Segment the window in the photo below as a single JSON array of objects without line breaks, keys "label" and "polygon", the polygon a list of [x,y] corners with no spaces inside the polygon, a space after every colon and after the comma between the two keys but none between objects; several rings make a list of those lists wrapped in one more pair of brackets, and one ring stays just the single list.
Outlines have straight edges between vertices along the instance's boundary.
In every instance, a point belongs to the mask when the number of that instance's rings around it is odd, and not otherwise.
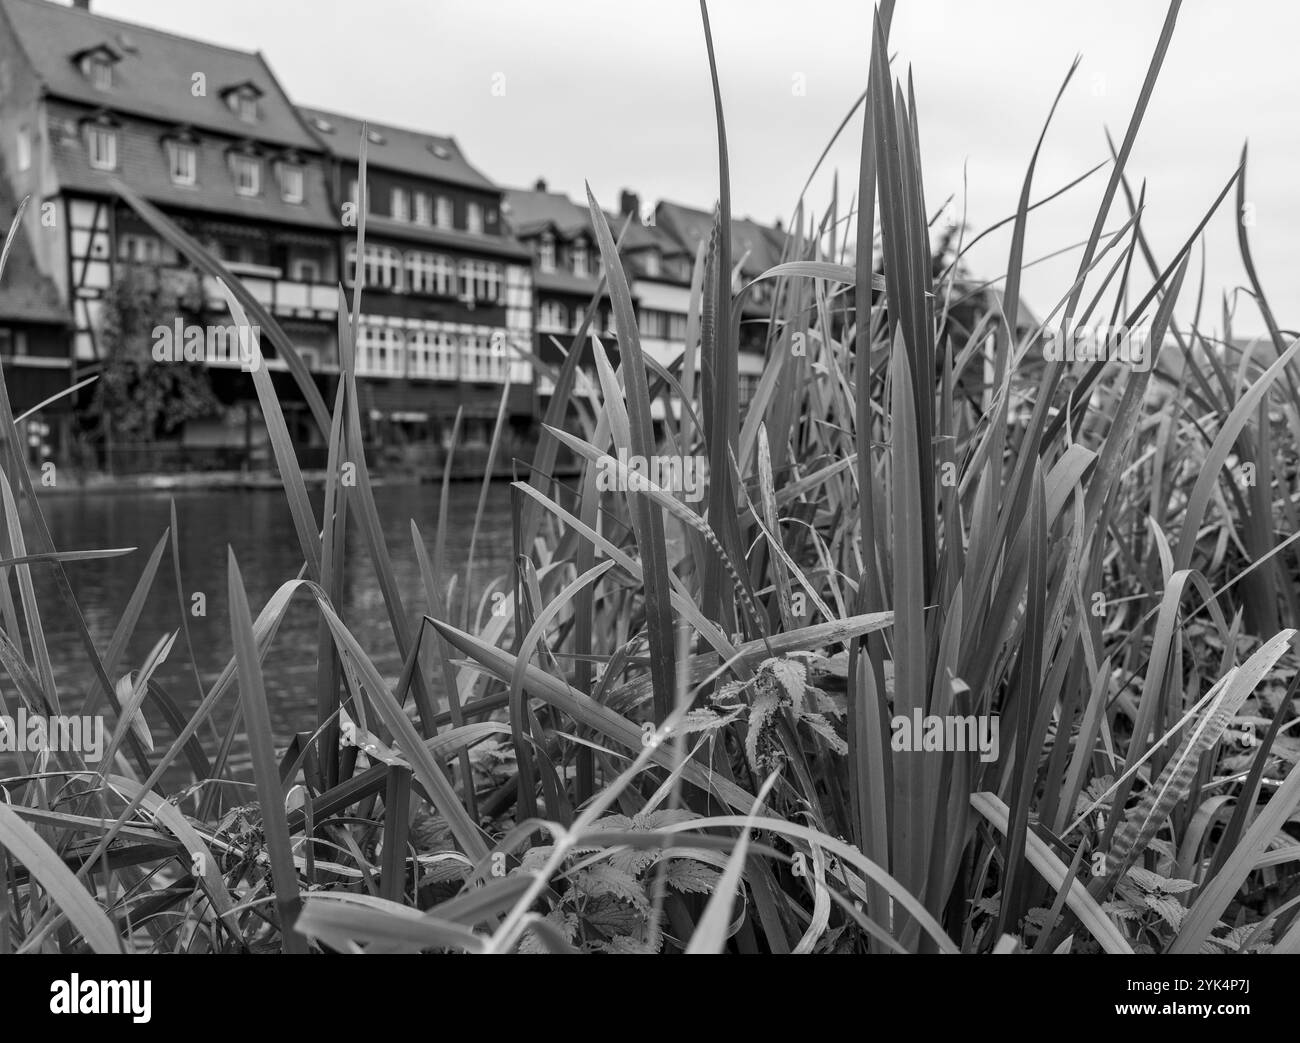
[{"label": "window", "polygon": [[304,175],[302,167],[296,164],[288,163],[282,163],[279,168],[281,195],[284,202],[295,204],[302,204],[304,197]]},{"label": "window", "polygon": [[358,179],[353,178],[349,181],[346,200],[359,205],[360,201],[359,196],[359,184]]},{"label": "window", "polygon": [[442,196],[436,197],[435,212],[435,225],[440,228],[451,228],[453,224],[453,214],[450,200]]},{"label": "window", "polygon": [[443,331],[426,328],[409,331],[406,337],[406,350],[408,363],[408,376],[427,379],[444,380],[456,380],[457,357],[456,342],[452,335]]},{"label": "window", "polygon": [[486,333],[471,333],[464,336],[462,343],[462,359],[461,380],[477,382],[486,382],[495,379],[493,375],[494,370],[492,341]]},{"label": "window", "polygon": [[391,327],[363,324],[359,332],[357,364],[358,371],[368,375],[383,376],[401,376],[403,372],[403,347],[400,331]]},{"label": "window", "polygon": [[457,379],[458,353],[456,340],[449,333],[434,333],[433,338],[433,351],[432,376],[439,379]]},{"label": "window", "polygon": [[228,104],[232,111],[244,122],[253,123],[257,122],[259,115],[258,96],[256,92],[250,89],[232,90],[228,96]]},{"label": "window", "polygon": [[195,186],[197,179],[197,149],[193,145],[180,142],[170,142],[169,147],[169,153],[170,175],[172,183],[181,186]]},{"label": "window", "polygon": [[304,258],[297,258],[290,263],[290,274],[291,280],[299,282],[312,283],[320,282],[320,265],[316,260]]},{"label": "window", "polygon": [[539,266],[542,272],[554,272],[556,264],[555,239],[549,232],[542,235],[539,244]]},{"label": "window", "polygon": [[474,202],[467,203],[466,214],[466,230],[473,234],[482,234],[483,230],[483,211],[481,205]]},{"label": "window", "polygon": [[408,191],[403,188],[396,187],[391,190],[390,199],[390,212],[392,219],[400,221],[408,221],[410,217],[410,199]]},{"label": "window", "polygon": [[101,170],[111,170],[116,169],[117,162],[116,149],[117,140],[115,131],[110,128],[99,126],[90,126],[87,131],[88,151],[90,164],[93,168]]},{"label": "window", "polygon": [[548,331],[568,331],[566,308],[558,301],[545,301],[541,306],[539,318],[539,328]]},{"label": "window", "polygon": [[424,330],[414,330],[407,333],[406,338],[406,349],[408,368],[407,376],[415,378],[428,378],[431,374],[433,351],[431,334]]},{"label": "window", "polygon": [[427,193],[418,192],[414,193],[414,220],[416,224],[429,226],[432,222],[430,197]]},{"label": "window", "polygon": [[575,276],[585,278],[589,276],[588,257],[588,250],[586,240],[580,238],[574,244],[572,251],[572,268]]},{"label": "window", "polygon": [[118,260],[127,263],[150,264],[162,261],[162,245],[159,239],[152,236],[132,234],[122,234],[118,241]]},{"label": "window", "polygon": [[26,331],[0,328],[0,356],[8,357],[13,356],[24,356],[28,354]]},{"label": "window", "polygon": [[18,129],[16,147],[16,163],[19,171],[25,171],[31,167],[31,135],[30,128],[24,126]]},{"label": "window", "polygon": [[652,250],[645,253],[643,259],[643,266],[644,274],[648,277],[654,278],[659,276],[661,272],[660,256],[658,252]]},{"label": "window", "polygon": [[477,302],[494,303],[499,302],[502,279],[500,266],[490,262],[462,260],[459,267],[461,286],[461,296]]},{"label": "window", "polygon": [[86,58],[85,71],[93,86],[99,90],[111,90],[113,83],[113,73],[112,64],[105,56],[92,56]]},{"label": "window", "polygon": [[[398,251],[389,247],[367,245],[365,249],[364,274],[365,286],[369,289],[382,289],[398,292],[402,290],[402,258]],[[356,247],[353,243],[348,246],[345,256],[345,281],[350,285],[355,282],[356,268]]]},{"label": "window", "polygon": [[231,155],[231,168],[235,183],[236,193],[242,196],[257,196],[260,192],[261,163],[257,158],[244,155]]},{"label": "window", "polygon": [[413,293],[430,295],[453,296],[455,291],[454,270],[450,260],[446,256],[418,251],[413,251],[406,254],[405,263],[408,290]]}]

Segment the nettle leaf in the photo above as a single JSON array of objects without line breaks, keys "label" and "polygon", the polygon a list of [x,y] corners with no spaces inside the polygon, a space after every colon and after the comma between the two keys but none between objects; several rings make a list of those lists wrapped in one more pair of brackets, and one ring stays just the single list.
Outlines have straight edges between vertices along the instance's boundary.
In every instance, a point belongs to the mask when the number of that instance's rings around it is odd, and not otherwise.
[{"label": "nettle leaf", "polygon": [[764,688],[751,704],[745,747],[747,757],[751,766],[757,770],[761,770],[759,747],[760,740],[764,732],[772,723],[781,705],[777,692],[769,688]]},{"label": "nettle leaf", "polygon": [[648,814],[637,814],[633,819],[633,828],[637,830],[645,830],[650,831],[692,820],[699,819],[699,814],[684,808],[657,810]]},{"label": "nettle leaf", "polygon": [[1034,907],[1027,912],[1024,919],[1026,927],[1032,927],[1040,931],[1047,927],[1052,918],[1050,909],[1045,907]]},{"label": "nettle leaf", "polygon": [[[584,936],[594,941],[609,940],[621,936],[640,936],[645,929],[649,910],[642,910],[616,897],[607,894],[588,899],[580,910]],[[591,939],[593,933],[598,937]]]},{"label": "nettle leaf", "polygon": [[706,708],[696,709],[687,713],[676,727],[676,731],[681,734],[688,734],[712,731],[719,729],[735,721],[744,710],[740,706],[728,713],[720,714]]},{"label": "nettle leaf", "polygon": [[615,814],[602,817],[590,826],[590,831],[607,831],[624,832],[633,830],[637,828],[633,819],[621,814]]},{"label": "nettle leaf", "polygon": [[841,755],[847,754],[848,750],[847,744],[839,735],[831,724],[820,713],[800,713],[798,719],[823,738],[834,752]]},{"label": "nettle leaf", "polygon": [[[577,914],[558,908],[551,911],[545,918],[557,928],[567,942],[572,944],[577,936],[580,922]],[[518,948],[520,953],[544,955],[550,952],[537,936],[535,932],[530,929],[523,935]]]},{"label": "nettle leaf", "polygon": [[545,866],[553,851],[553,845],[544,845],[529,849],[522,857],[519,866],[514,872],[533,874],[540,872]]},{"label": "nettle leaf", "polygon": [[633,875],[606,862],[602,862],[581,871],[574,880],[574,887],[570,893],[593,899],[605,896],[609,896],[630,904],[643,913],[649,910],[650,904],[643,886]]},{"label": "nettle leaf", "polygon": [[765,671],[770,675],[770,679],[781,687],[791,705],[798,707],[803,705],[805,691],[807,687],[807,672],[804,664],[795,659],[785,658],[775,658],[762,661],[759,671]]},{"label": "nettle leaf", "polygon": [[1178,894],[1192,889],[1197,885],[1192,881],[1165,877],[1140,867],[1131,867],[1125,876],[1145,892],[1160,894]]},{"label": "nettle leaf", "polygon": [[1125,920],[1139,919],[1143,913],[1125,901],[1106,901],[1101,908],[1107,914]]},{"label": "nettle leaf", "polygon": [[663,933],[655,932],[653,941],[627,935],[618,935],[606,941],[599,942],[594,946],[597,950],[614,954],[656,954],[662,949]]},{"label": "nettle leaf", "polygon": [[717,870],[693,860],[675,858],[670,860],[665,875],[667,885],[678,891],[685,893],[712,893],[716,887],[721,875]]},{"label": "nettle leaf", "polygon": [[1174,898],[1160,895],[1148,895],[1146,899],[1146,905],[1160,916],[1175,931],[1179,930],[1188,910]]}]

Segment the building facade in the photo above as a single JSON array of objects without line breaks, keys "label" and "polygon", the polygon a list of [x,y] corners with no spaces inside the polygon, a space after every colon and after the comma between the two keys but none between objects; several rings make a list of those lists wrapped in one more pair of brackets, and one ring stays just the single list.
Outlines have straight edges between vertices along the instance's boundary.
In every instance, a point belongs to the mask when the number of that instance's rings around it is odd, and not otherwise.
[{"label": "building facade", "polygon": [[[211,280],[203,280],[121,200],[113,184],[119,180],[160,209],[223,261],[273,314],[328,390],[330,374],[337,371],[337,223],[328,195],[328,168],[323,146],[304,124],[262,57],[98,16],[82,6],[66,7],[41,0],[3,0],[0,4],[0,150],[12,195],[32,197],[22,225],[36,273],[51,283],[71,336],[70,349],[62,353],[69,383],[103,371],[111,349],[104,342],[104,308],[112,287],[134,272],[146,271],[184,300],[194,320],[228,321],[223,298]],[[256,395],[237,359],[208,365],[213,394],[229,411],[185,425],[183,436],[198,446],[242,447],[260,426],[246,422]],[[297,387],[264,340],[263,347],[292,432],[306,444],[320,440],[306,416]]]},{"label": "building facade", "polygon": [[[407,446],[448,445],[457,408],[463,410],[462,445],[485,448],[504,394],[512,433],[525,439],[532,419],[533,373],[526,352],[533,338],[533,274],[529,252],[509,234],[502,216],[503,191],[470,164],[455,140],[316,109],[299,110],[311,129],[327,143],[332,159],[333,192],[340,202],[339,247],[343,283],[350,293],[360,276],[362,287],[356,362],[362,408],[374,443],[398,451]],[[366,231],[362,257],[357,257],[356,220],[363,202],[358,177],[363,136],[367,152]]]}]

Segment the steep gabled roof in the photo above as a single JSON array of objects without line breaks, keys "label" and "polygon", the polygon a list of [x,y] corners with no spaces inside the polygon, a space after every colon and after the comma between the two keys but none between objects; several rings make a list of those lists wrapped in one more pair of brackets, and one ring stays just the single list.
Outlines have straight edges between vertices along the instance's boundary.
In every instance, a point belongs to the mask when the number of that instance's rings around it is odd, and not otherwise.
[{"label": "steep gabled roof", "polygon": [[299,112],[313,130],[338,157],[355,162],[359,160],[363,121],[368,130],[367,162],[370,167],[385,169],[467,187],[499,192],[498,186],[468,162],[454,138],[368,121],[329,111],[299,106]]},{"label": "steep gabled roof", "polygon": [[[589,208],[572,200],[564,193],[537,189],[507,189],[505,198],[507,222],[515,236],[528,238],[548,228],[562,240],[569,241],[582,234],[595,241]],[[677,253],[679,249],[675,241],[652,226],[643,225],[639,220],[632,220],[623,241],[623,249],[630,252],[655,247],[667,254]],[[606,211],[605,215],[616,240],[626,220],[623,216]]]},{"label": "steep gabled roof", "polygon": [[[745,256],[741,274],[751,278],[779,263],[785,239],[784,233],[748,218],[733,218],[731,244],[733,264]],[[655,208],[656,226],[670,235],[693,255],[701,240],[706,240],[711,233],[713,225],[713,213],[667,201],[661,201]]]},{"label": "steep gabled roof", "polygon": [[[310,151],[319,151],[320,145],[306,129],[262,55],[235,50],[98,15],[85,10],[40,0],[0,0],[0,8],[46,92],[52,96],[122,112]],[[108,90],[97,90],[77,65],[74,57],[103,46],[120,58],[113,66],[113,87]],[[245,122],[227,106],[222,96],[229,88],[248,84],[262,92],[258,122]],[[196,97],[193,89],[195,72],[205,75],[204,93]]]}]

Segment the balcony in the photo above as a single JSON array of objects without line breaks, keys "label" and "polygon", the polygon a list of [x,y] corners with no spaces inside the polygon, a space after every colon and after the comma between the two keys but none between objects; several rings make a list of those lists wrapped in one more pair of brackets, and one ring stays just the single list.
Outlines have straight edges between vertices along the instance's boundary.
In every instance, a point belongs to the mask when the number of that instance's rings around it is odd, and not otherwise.
[{"label": "balcony", "polygon": [[[337,317],[338,295],[337,287],[329,283],[298,282],[279,278],[280,269],[242,264],[227,265],[254,298],[274,316],[332,321]],[[205,300],[208,307],[214,310],[225,310],[225,300],[213,278],[205,276],[203,280]],[[248,269],[257,269],[260,274],[255,274]]]}]

